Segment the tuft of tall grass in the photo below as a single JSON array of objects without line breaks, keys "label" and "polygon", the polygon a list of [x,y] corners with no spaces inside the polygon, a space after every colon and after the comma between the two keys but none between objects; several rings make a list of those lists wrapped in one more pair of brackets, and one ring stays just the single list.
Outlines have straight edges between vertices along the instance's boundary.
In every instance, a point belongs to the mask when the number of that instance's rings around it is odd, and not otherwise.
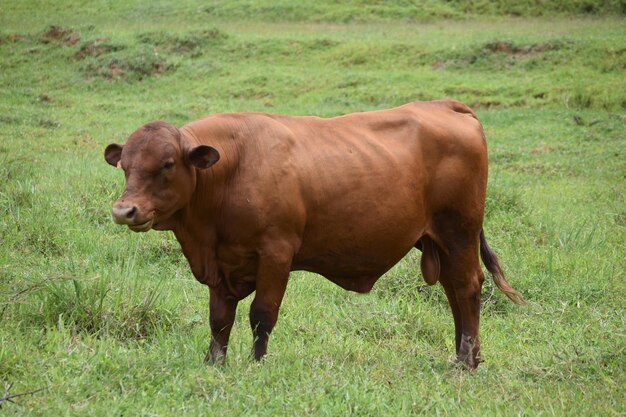
[{"label": "tuft of tall grass", "polygon": [[78,334],[84,333],[98,337],[112,337],[122,341],[137,340],[149,338],[156,333],[169,329],[178,322],[178,314],[172,306],[165,303],[162,298],[162,279],[151,285],[138,277],[132,264],[125,269],[117,272],[111,271],[104,275],[88,277],[60,276],[47,277],[31,284],[27,287],[15,292],[6,303],[8,308],[13,310],[4,314],[20,316],[19,325],[26,328],[55,328],[61,324]]}]

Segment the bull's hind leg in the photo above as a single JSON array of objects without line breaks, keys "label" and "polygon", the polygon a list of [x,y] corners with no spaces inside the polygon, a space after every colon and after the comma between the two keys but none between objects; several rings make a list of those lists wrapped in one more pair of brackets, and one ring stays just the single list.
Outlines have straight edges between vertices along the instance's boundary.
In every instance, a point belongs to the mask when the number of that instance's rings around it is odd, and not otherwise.
[{"label": "bull's hind leg", "polygon": [[478,259],[479,232],[466,237],[456,236],[454,240],[447,239],[447,251],[441,254],[441,272],[440,281],[444,288],[449,301],[454,318],[455,328],[455,338],[457,361],[465,363],[469,368],[476,368],[480,361],[479,319],[480,309],[480,297],[484,276]]},{"label": "bull's hind leg", "polygon": [[447,280],[442,280],[441,283],[444,288],[451,310],[453,317],[455,328],[455,352],[458,356],[462,335],[462,327],[461,314],[458,303],[456,299],[456,294],[454,289],[452,285]]}]

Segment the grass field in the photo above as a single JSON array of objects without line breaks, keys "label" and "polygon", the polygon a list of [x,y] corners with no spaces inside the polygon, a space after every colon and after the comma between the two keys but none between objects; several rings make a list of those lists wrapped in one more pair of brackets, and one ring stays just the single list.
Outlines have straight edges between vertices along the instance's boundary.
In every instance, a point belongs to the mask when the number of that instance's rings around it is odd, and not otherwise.
[{"label": "grass field", "polygon": [[[292,2],[212,1],[113,1],[107,2],[0,1],[0,396],[12,382],[11,394],[42,390],[1,404],[0,415],[268,415],[626,415],[626,20],[619,2],[575,1],[538,9],[523,2],[468,2],[425,1],[422,8],[403,1],[303,2],[299,9]],[[485,128],[490,149],[490,174],[485,229],[491,246],[499,255],[510,282],[530,301],[526,307],[513,306],[487,279],[484,287],[481,326],[483,364],[472,374],[454,365],[453,321],[441,286],[427,287],[419,273],[419,252],[412,252],[379,281],[370,295],[351,294],[310,273],[293,273],[266,358],[259,364],[250,360],[249,299],[240,304],[226,364],[215,368],[201,363],[209,342],[208,291],[194,280],[173,236],[167,233],[135,234],[110,222],[110,206],[123,189],[123,175],[106,164],[102,157],[105,144],[124,141],[128,134],[147,121],[161,119],[180,125],[212,112],[253,111],[330,116],[444,97],[458,98],[475,108]],[[502,10],[512,3],[518,4],[509,17]]]}]

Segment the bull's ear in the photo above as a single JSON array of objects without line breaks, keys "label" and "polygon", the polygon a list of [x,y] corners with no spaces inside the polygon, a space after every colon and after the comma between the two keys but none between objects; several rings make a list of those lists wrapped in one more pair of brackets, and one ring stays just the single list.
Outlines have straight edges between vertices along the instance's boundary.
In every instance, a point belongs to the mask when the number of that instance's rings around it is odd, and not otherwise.
[{"label": "bull's ear", "polygon": [[120,167],[119,163],[120,163],[122,148],[123,150],[123,145],[111,144],[106,147],[104,154],[105,160],[111,165],[118,168]]},{"label": "bull's ear", "polygon": [[190,164],[200,169],[205,169],[210,167],[214,164],[220,159],[220,155],[218,151],[214,148],[210,146],[204,145],[200,145],[193,148],[188,152],[187,158]]}]

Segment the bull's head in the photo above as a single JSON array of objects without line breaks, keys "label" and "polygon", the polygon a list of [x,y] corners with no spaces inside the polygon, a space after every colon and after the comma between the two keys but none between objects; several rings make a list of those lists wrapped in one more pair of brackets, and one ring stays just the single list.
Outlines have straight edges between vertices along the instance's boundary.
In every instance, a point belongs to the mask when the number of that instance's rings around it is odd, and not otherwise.
[{"label": "bull's head", "polygon": [[218,150],[206,145],[192,146],[188,140],[184,140],[179,130],[172,125],[162,122],[152,122],[135,131],[128,139],[125,145],[112,144],[106,147],[104,154],[106,161],[111,165],[124,170],[126,181],[126,189],[113,206],[112,213],[114,221],[119,224],[126,225],[135,232],[144,232],[153,228],[157,229],[188,203],[195,188],[196,180],[196,170],[209,168],[219,160]]}]

